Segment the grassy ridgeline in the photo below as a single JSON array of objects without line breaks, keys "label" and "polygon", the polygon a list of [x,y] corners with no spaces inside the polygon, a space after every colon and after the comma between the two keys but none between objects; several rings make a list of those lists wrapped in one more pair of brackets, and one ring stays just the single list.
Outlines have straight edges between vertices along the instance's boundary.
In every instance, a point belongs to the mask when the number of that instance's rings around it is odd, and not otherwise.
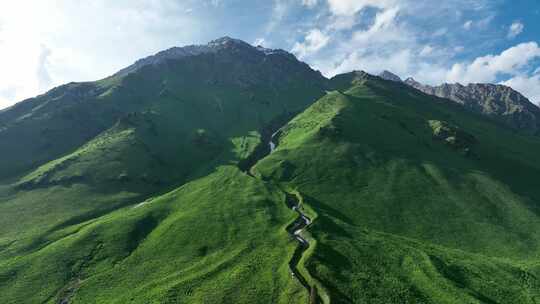
[{"label": "grassy ridgeline", "polygon": [[[293,120],[284,128],[276,151],[257,165],[256,169],[264,178],[277,180],[299,190],[319,216],[310,231],[317,240],[317,248],[306,264],[312,275],[326,287],[335,303],[533,303],[540,296],[539,263],[540,244],[538,208],[540,189],[533,186],[535,176],[540,176],[540,165],[535,161],[540,150],[538,138],[519,136],[480,117],[466,112],[441,100],[425,95],[399,84],[372,78],[355,80],[351,88],[330,93]],[[454,134],[472,136],[466,148],[440,138],[429,121],[442,121],[459,131]]]}]

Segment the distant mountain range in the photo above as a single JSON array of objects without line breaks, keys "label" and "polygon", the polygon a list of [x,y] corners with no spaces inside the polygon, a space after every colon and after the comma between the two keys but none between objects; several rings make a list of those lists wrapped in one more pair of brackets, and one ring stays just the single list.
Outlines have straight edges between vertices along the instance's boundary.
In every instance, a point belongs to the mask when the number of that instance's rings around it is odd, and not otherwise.
[{"label": "distant mountain range", "polygon": [[410,79],[403,81],[388,71],[378,76],[355,70],[328,79],[286,51],[254,47],[240,40],[224,37],[203,45],[173,48],[143,59],[103,80],[66,84],[0,111],[0,294],[1,304],[154,303],[489,303],[535,304],[540,298],[540,142],[537,110],[525,97],[507,87],[488,84],[425,86]]},{"label": "distant mountain range", "polygon": [[467,110],[485,115],[503,123],[512,128],[530,134],[538,135],[540,132],[540,108],[532,103],[528,99],[518,92],[507,86],[494,84],[481,84],[479,83],[469,84],[465,86],[459,83],[451,84],[446,83],[438,86],[431,86],[422,84],[411,78],[407,78],[404,82],[396,75],[388,71],[383,71],[379,76],[387,80],[402,82],[427,94],[451,100],[464,106]]}]

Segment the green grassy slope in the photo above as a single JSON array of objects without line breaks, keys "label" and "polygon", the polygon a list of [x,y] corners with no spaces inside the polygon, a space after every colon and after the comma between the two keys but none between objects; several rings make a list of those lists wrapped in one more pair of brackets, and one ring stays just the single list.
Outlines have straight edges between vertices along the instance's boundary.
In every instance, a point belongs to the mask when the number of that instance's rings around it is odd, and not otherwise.
[{"label": "green grassy slope", "polygon": [[233,167],[220,167],[216,172],[164,195],[101,217],[51,232],[60,237],[43,248],[32,250],[21,258],[0,259],[0,291],[4,303],[57,303],[59,299],[72,297],[71,303],[251,303],[297,303],[305,301],[304,291],[298,282],[290,279],[288,260],[296,245],[284,229],[296,214],[286,208],[284,193],[273,186],[248,176]]},{"label": "green grassy slope", "polygon": [[[56,89],[45,95],[18,105],[14,108],[1,113],[0,118],[8,121],[9,128],[0,133],[0,146],[10,147],[0,162],[1,173],[9,177],[0,189],[0,245],[21,248],[42,246],[47,238],[46,232],[58,226],[71,225],[100,216],[121,207],[170,190],[184,183],[212,172],[217,166],[236,163],[248,157],[272,124],[302,110],[323,94],[324,78],[296,59],[278,55],[264,56],[257,51],[244,47],[245,56],[250,56],[250,61],[242,61],[230,50],[167,62],[157,66],[147,66],[136,72],[121,77],[117,76],[92,84],[72,84]],[[99,96],[78,100],[72,96],[86,95],[78,91],[100,84]],[[53,137],[43,137],[33,134],[52,124],[63,125]],[[88,141],[78,124],[84,129],[91,125],[102,132]],[[68,124],[57,117],[63,113],[73,114],[89,112],[88,118],[73,117]],[[53,145],[60,143],[51,153],[39,150],[40,140]],[[10,138],[8,134],[18,134],[24,139],[20,141]],[[287,75],[279,78],[282,69],[287,69]],[[96,123],[93,119],[98,117],[103,124]],[[248,74],[257,77],[246,81]],[[27,117],[16,123],[21,116]],[[58,100],[50,97],[60,95]],[[32,134],[23,133],[28,129]]]},{"label": "green grassy slope", "polygon": [[166,129],[183,128],[172,135],[179,137],[190,137],[198,129],[231,135],[259,129],[278,115],[291,111],[298,112],[322,95],[327,79],[289,54],[267,54],[247,44],[232,43],[217,48],[211,53],[183,57],[153,65],[145,66],[129,74],[115,75],[96,82],[72,83],[58,87],[42,95],[27,100],[0,112],[0,148],[3,156],[0,160],[0,181],[25,174],[39,166],[73,152],[96,136],[110,128],[121,119],[131,113],[154,111],[161,120],[168,118]]},{"label": "green grassy slope", "polygon": [[115,95],[115,103],[108,103],[107,92],[119,89],[119,78],[89,83],[72,83],[58,87],[42,95],[27,100],[0,112],[0,147],[3,156],[0,160],[0,180],[18,175],[39,165],[72,151],[112,125],[120,116],[140,108],[140,104],[132,101],[131,96],[121,94]]},{"label": "green grassy slope", "polygon": [[[533,186],[540,173],[540,164],[535,161],[540,150],[540,140],[532,137],[517,136],[487,120],[401,85],[365,75],[350,74],[341,76],[334,80],[341,92],[336,91],[328,94],[285,126],[280,136],[278,149],[256,166],[255,171],[265,179],[277,180],[300,191],[306,197],[306,201],[318,214],[318,219],[310,230],[317,241],[317,248],[306,266],[327,288],[336,302],[404,303],[532,303],[538,298],[539,286],[540,220],[538,216],[539,188]],[[443,134],[435,127],[442,124],[449,127],[448,134]]]},{"label": "green grassy slope", "polygon": [[[266,55],[249,48],[237,49],[232,49],[145,67],[131,74],[113,77],[96,83],[70,84],[1,112],[0,148],[6,153],[0,164],[0,222],[0,293],[5,303],[54,303],[73,294],[73,302],[124,303],[128,301],[161,303],[182,301],[218,303],[291,302],[306,301],[303,287],[289,277],[288,262],[296,246],[284,229],[294,217],[294,213],[287,210],[281,192],[230,167],[249,157],[274,125],[303,110],[321,95],[326,81],[321,75],[290,56]],[[134,205],[152,198],[152,203],[132,210]],[[51,150],[43,149],[42,143],[51,144]]]},{"label": "green grassy slope", "polygon": [[[540,191],[538,187],[540,139],[517,134],[482,116],[469,113],[460,106],[423,94],[409,87],[357,72],[340,75],[328,81],[289,55],[266,55],[242,44],[233,44],[231,48],[143,67],[132,74],[114,76],[98,83],[70,84],[0,113],[0,149],[6,153],[0,160],[0,290],[2,303],[163,303],[306,303],[310,295],[291,275],[288,264],[298,244],[285,230],[297,215],[286,206],[284,189],[299,195],[305,214],[316,220],[302,235],[311,242],[297,268],[325,303],[537,303],[540,299]],[[278,148],[267,157],[269,135],[281,125]],[[329,85],[335,89],[315,102]],[[237,168],[250,169],[248,175]]]}]

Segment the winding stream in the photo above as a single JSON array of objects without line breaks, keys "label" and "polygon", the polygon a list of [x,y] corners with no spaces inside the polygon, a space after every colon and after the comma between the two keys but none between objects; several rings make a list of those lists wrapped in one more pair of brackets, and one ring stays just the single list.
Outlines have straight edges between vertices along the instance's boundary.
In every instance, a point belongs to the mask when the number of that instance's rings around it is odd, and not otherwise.
[{"label": "winding stream", "polygon": [[289,234],[298,242],[298,245],[293,255],[293,256],[289,262],[289,266],[292,276],[297,278],[304,287],[311,293],[311,287],[303,276],[298,270],[297,266],[304,253],[309,247],[309,241],[302,236],[302,232],[307,226],[311,224],[311,220],[302,212],[302,208],[296,196],[288,193],[286,193],[286,201],[288,206],[299,215],[294,222],[289,225],[286,229]]},{"label": "winding stream", "polygon": [[[301,204],[297,196],[286,192],[286,202],[289,208],[296,212],[298,215],[294,222],[287,226],[286,229],[290,236],[298,242],[298,245],[294,252],[289,264],[291,276],[296,278],[308,292],[310,300],[310,303],[317,303],[318,297],[316,289],[309,284],[305,278],[299,271],[297,267],[304,253],[309,247],[309,242],[302,234],[305,228],[312,223],[311,219],[303,213]],[[277,148],[277,143],[275,140],[276,135],[280,132],[280,129],[272,133],[268,140],[269,151],[257,158],[253,165],[259,160],[273,152]],[[250,172],[252,166],[245,171],[248,175],[253,176]]]}]

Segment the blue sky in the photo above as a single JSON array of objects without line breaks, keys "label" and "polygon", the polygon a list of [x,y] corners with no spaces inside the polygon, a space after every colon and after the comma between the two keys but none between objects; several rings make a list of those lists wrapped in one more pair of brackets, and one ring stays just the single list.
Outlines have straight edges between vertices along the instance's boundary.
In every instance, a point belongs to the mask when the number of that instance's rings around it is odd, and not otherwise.
[{"label": "blue sky", "polygon": [[536,0],[323,0],[183,0],[115,0],[72,1],[68,0],[20,0],[0,2],[0,109],[17,101],[42,93],[55,86],[71,81],[96,80],[107,76],[143,57],[173,46],[207,42],[226,35],[271,48],[281,48],[291,52],[328,76],[338,73],[361,69],[373,73],[387,69],[404,78],[411,76],[420,81],[432,84],[447,82],[494,82],[510,85],[535,102],[540,102],[540,3]]}]

